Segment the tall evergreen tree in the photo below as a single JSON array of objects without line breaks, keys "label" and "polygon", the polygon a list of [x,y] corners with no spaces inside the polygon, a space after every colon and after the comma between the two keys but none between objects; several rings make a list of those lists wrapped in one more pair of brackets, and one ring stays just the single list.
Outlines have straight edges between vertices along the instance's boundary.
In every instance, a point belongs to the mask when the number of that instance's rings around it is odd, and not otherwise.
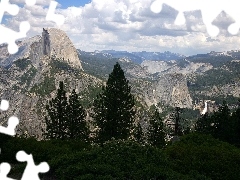
[{"label": "tall evergreen tree", "polygon": [[233,125],[230,118],[230,109],[229,109],[227,104],[226,101],[223,101],[223,104],[219,106],[218,111],[214,113],[212,117],[211,117],[214,124],[214,129],[213,136],[220,139],[221,140],[230,142],[232,137],[233,137],[233,129],[232,125]]},{"label": "tall evergreen tree", "polygon": [[67,129],[68,137],[71,139],[78,139],[84,141],[88,141],[89,131],[85,120],[86,116],[86,113],[82,106],[80,102],[79,97],[75,90],[76,89],[73,89],[69,97],[68,113]]},{"label": "tall evergreen tree", "polygon": [[165,135],[166,137],[165,131],[164,124],[160,115],[159,111],[156,109],[149,122],[150,123],[148,129],[148,140],[149,144],[154,145],[152,146],[163,147],[165,144]]},{"label": "tall evergreen tree", "polygon": [[172,123],[172,124],[168,124],[172,126],[173,125],[174,127],[173,133],[171,135],[175,136],[179,136],[183,135],[184,131],[183,125],[184,121],[185,120],[181,117],[182,109],[179,107],[175,107],[174,110],[170,116],[170,118],[169,118]]},{"label": "tall evergreen tree", "polygon": [[133,131],[133,136],[134,140],[140,144],[144,144],[145,140],[143,130],[141,125],[139,121],[135,126],[134,130]]},{"label": "tall evergreen tree", "polygon": [[66,139],[67,137],[67,126],[68,114],[67,110],[68,104],[66,95],[66,91],[64,90],[64,86],[62,80],[59,84],[59,88],[57,89],[57,93],[55,98],[52,98],[46,106],[47,112],[49,114],[45,117],[46,127],[45,138],[50,139]]},{"label": "tall evergreen tree", "polygon": [[125,77],[124,73],[119,64],[120,63],[116,63],[111,74],[110,74],[107,82],[105,87],[103,87],[102,92],[99,94],[94,102],[94,109],[93,107],[94,112],[93,119],[94,117],[97,127],[98,125],[99,130],[97,135],[99,142],[104,142],[112,138],[119,139],[127,139],[130,135],[130,130],[132,129],[135,112],[134,109],[134,98],[131,92],[131,88],[128,81]]},{"label": "tall evergreen tree", "polygon": [[240,146],[240,98],[238,101],[238,109],[237,107],[236,111],[233,112],[232,116],[231,120],[232,118],[234,129],[234,140],[233,138],[234,144],[236,144],[239,148]]},{"label": "tall evergreen tree", "polygon": [[195,131],[198,132],[206,134],[212,134],[214,130],[213,124],[211,116],[210,117],[208,113],[206,113],[199,118],[198,119],[195,126]]}]

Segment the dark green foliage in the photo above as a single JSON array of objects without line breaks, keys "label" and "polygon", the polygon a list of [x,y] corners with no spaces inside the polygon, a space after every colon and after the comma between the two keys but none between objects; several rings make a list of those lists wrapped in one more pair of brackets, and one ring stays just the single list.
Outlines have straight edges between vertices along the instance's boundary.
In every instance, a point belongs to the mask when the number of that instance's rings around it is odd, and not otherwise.
[{"label": "dark green foliage", "polygon": [[182,137],[180,141],[176,142],[172,145],[168,146],[165,151],[169,157],[169,161],[172,165],[173,170],[183,174],[187,174],[193,172],[200,174],[212,179],[225,180],[235,180],[239,179],[240,175],[240,150],[229,144],[215,139],[211,136],[207,135],[202,135],[194,133]]},{"label": "dark green foliage", "polygon": [[145,139],[142,127],[140,122],[138,122],[135,126],[133,132],[133,136],[134,140],[140,144],[144,144],[145,143]]},{"label": "dark green foliage", "polygon": [[71,139],[79,139],[83,141],[88,141],[89,130],[85,121],[86,113],[81,104],[79,100],[79,97],[77,93],[76,95],[75,89],[73,89],[70,96],[69,97],[69,104],[67,109],[68,113],[67,127],[68,137]]},{"label": "dark green foliage", "polygon": [[[63,60],[65,59],[59,59],[55,57],[51,57],[51,60],[49,66],[51,66],[51,75],[54,76],[54,74],[58,73],[58,72],[63,70],[64,71],[71,73],[77,72],[79,70],[75,69],[69,65],[66,61]],[[81,71],[78,72],[79,73]]]},{"label": "dark green foliage", "polygon": [[51,100],[46,106],[47,111],[48,113],[46,117],[45,116],[46,122],[46,130],[45,137],[48,139],[77,139],[83,141],[88,141],[89,133],[90,133],[85,119],[86,117],[86,112],[83,108],[80,102],[78,94],[75,91],[75,89],[73,89],[70,95],[68,100],[67,101],[66,92],[63,86],[64,86],[62,81],[60,81],[59,85],[59,89],[57,89],[57,93],[56,97]]},{"label": "dark green foliage", "polygon": [[28,58],[22,58],[24,59],[19,59],[15,61],[14,62],[15,65],[19,68],[20,68],[21,71],[25,70],[28,66],[29,64],[30,66],[31,62]]},{"label": "dark green foliage", "polygon": [[67,132],[68,126],[67,128],[68,114],[68,104],[66,94],[66,90],[65,92],[63,85],[64,87],[62,80],[59,85],[59,89],[57,89],[57,94],[55,98],[52,98],[46,106],[47,112],[48,113],[46,117],[45,116],[46,126],[46,130],[45,137],[48,139],[66,139],[68,136]]},{"label": "dark green foliage", "polygon": [[110,75],[105,87],[103,87],[102,91],[103,92],[99,94],[94,102],[94,106],[93,108],[94,112],[93,117],[99,130],[97,136],[100,143],[104,142],[113,138],[118,139],[127,139],[130,135],[130,130],[132,129],[135,112],[133,108],[134,108],[134,98],[131,93],[131,89],[129,85],[128,86],[128,81],[125,77],[123,71],[118,63],[114,67],[113,71]]},{"label": "dark green foliage", "polygon": [[225,141],[229,142],[233,141],[231,139],[233,135],[233,128],[232,126],[233,124],[230,118],[230,109],[229,109],[227,104],[225,100],[221,106],[219,106],[218,111],[214,113],[212,117],[211,117],[214,124],[213,125],[214,129],[213,134],[214,137],[219,138],[219,139]]},{"label": "dark green foliage", "polygon": [[238,146],[239,148],[240,146],[240,98],[238,101],[238,104],[239,102],[238,107],[235,112],[233,112],[231,119],[231,121],[233,121],[234,132],[234,136],[233,138],[234,144]]},{"label": "dark green foliage", "polygon": [[31,90],[30,91],[30,92],[34,92],[42,96],[48,95],[53,91],[55,90],[55,79],[54,77],[50,77],[46,76],[44,79],[44,81],[39,84],[35,84]]},{"label": "dark green foliage", "polygon": [[160,147],[166,146],[165,145],[165,138],[166,134],[165,133],[165,129],[163,121],[160,116],[160,114],[157,108],[151,117],[149,122],[148,133],[148,143],[153,146]]},{"label": "dark green foliage", "polygon": [[98,180],[103,179],[114,179],[118,180],[127,179],[136,179],[134,180],[143,179],[180,179],[178,180],[192,179],[190,176],[177,173],[172,170],[167,161],[167,157],[162,150],[153,147],[147,146],[142,146],[136,143],[129,141],[121,141],[111,141],[104,144],[100,147],[93,147],[90,151],[88,150],[83,151],[60,157],[54,158],[51,162],[52,168],[56,173],[59,180],[68,179],[74,180],[79,179],[94,179]]},{"label": "dark green foliage", "polygon": [[28,86],[29,86],[34,76],[36,75],[37,71],[34,67],[31,67],[28,71],[23,74],[20,78],[21,81],[20,82],[21,85],[26,83],[27,85]]},{"label": "dark green foliage", "polygon": [[209,116],[207,112],[206,114],[202,115],[198,120],[195,125],[195,131],[198,132],[208,134],[212,134],[214,130],[213,123],[210,116]]},{"label": "dark green foliage", "polygon": [[195,127],[195,131],[198,132],[206,134],[210,134],[216,138],[217,138],[223,141],[239,146],[240,142],[239,140],[240,138],[240,127],[240,111],[238,106],[238,108],[234,110],[232,114],[231,115],[230,110],[225,100],[219,107],[218,111],[214,112],[211,116],[207,114],[206,114],[197,120]]},{"label": "dark green foliage", "polygon": [[173,129],[173,133],[170,135],[176,136],[180,136],[184,134],[184,131],[188,130],[183,128],[185,127],[183,125],[185,121],[185,119],[183,119],[181,115],[183,111],[184,110],[179,107],[175,107],[171,115],[170,116],[170,121],[172,122],[174,122],[170,125],[174,127]]},{"label": "dark green foliage", "polygon": [[44,161],[48,162],[50,166],[50,172],[43,174],[43,179],[75,180],[80,179],[135,179],[139,179],[196,180],[208,180],[212,179],[227,180],[238,180],[240,176],[240,149],[228,144],[215,139],[212,136],[193,133],[192,134],[181,136],[180,141],[169,145],[162,149],[147,145],[143,146],[135,142],[118,140],[105,142],[102,146],[91,146],[84,142],[76,140],[58,140],[38,141],[32,138],[25,139],[14,137],[7,138],[3,146],[1,144],[1,155],[0,153],[1,162],[9,162],[12,168],[9,177],[17,179],[20,179],[26,164],[17,161],[15,155],[20,149],[32,154],[34,158],[35,163],[38,164]]},{"label": "dark green foliage", "polygon": [[88,87],[85,91],[81,92],[81,102],[83,106],[83,107],[88,108],[92,105],[94,100],[99,93],[101,92],[102,88],[100,87],[88,86]]}]

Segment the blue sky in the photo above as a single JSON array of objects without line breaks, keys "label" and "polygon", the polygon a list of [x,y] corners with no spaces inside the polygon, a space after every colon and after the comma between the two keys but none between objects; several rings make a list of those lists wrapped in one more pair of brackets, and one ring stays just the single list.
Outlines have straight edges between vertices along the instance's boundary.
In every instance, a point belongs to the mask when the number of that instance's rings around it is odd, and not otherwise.
[{"label": "blue sky", "polygon": [[91,2],[91,0],[58,0],[56,1],[62,5],[61,8],[62,8],[66,9],[67,7],[74,6],[78,7],[81,6],[85,6],[83,5],[87,4]]},{"label": "blue sky", "polygon": [[[25,0],[10,0],[10,2],[20,5],[21,9],[17,16],[5,16],[2,24],[16,31],[19,31],[19,24],[23,21],[28,21],[32,27],[26,36],[30,37],[41,34],[43,28],[50,28],[52,27],[61,29],[67,34],[74,44],[76,48],[86,51],[103,50],[114,49],[112,50],[135,51],[151,51],[160,52],[169,51],[186,55],[190,55],[202,53],[206,53],[212,51],[223,51],[240,49],[240,32],[232,36],[228,31],[228,27],[235,21],[237,21],[237,29],[240,24],[240,12],[238,8],[237,0],[228,0],[232,2],[225,5],[220,5],[214,1],[209,1],[195,0],[206,4],[200,8],[205,10],[203,14],[206,18],[214,15],[207,27],[203,21],[202,14],[200,10],[196,8],[196,3],[193,3],[194,8],[187,11],[185,4],[180,2],[185,2],[190,0],[171,0],[178,3],[170,5],[164,4],[160,12],[157,12],[162,5],[154,5],[156,12],[150,8],[155,0],[63,0],[55,0],[60,4],[55,11],[56,14],[60,14],[65,17],[65,21],[63,25],[57,26],[55,22],[46,20],[46,16],[48,9],[51,0],[37,0],[37,5],[29,7],[25,5]],[[183,16],[186,20],[186,24],[176,25],[175,22],[178,12],[177,10],[185,9]],[[219,35],[215,37],[211,37],[206,29],[212,26],[211,23],[219,30]],[[229,14],[220,11],[225,9]],[[234,18],[229,15],[239,15]],[[212,3],[211,6],[205,3]],[[167,0],[163,0],[166,4]],[[210,8],[214,5],[214,9]]]}]

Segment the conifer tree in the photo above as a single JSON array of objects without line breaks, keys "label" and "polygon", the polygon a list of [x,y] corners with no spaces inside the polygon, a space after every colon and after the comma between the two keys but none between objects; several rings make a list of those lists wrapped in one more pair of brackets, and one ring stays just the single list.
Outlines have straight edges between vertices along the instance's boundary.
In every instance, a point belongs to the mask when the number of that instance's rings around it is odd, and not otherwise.
[{"label": "conifer tree", "polygon": [[135,127],[133,131],[133,136],[134,140],[140,144],[144,144],[144,135],[142,127],[140,123],[141,122],[138,122]]},{"label": "conifer tree", "polygon": [[212,119],[209,115],[210,114],[206,113],[199,118],[198,119],[195,126],[195,131],[198,132],[206,134],[212,134],[214,129],[213,125],[211,124],[213,124]]},{"label": "conifer tree", "polygon": [[230,119],[230,109],[229,109],[227,104],[226,101],[223,101],[223,104],[219,106],[218,110],[216,113],[215,111],[212,117],[211,117],[214,124],[214,129],[213,136],[220,139],[220,140],[227,141],[229,142],[231,137],[233,136],[233,130],[232,123]]},{"label": "conifer tree", "polygon": [[67,137],[67,124],[68,114],[67,110],[68,104],[66,95],[66,91],[64,90],[64,86],[62,80],[59,84],[59,88],[57,89],[57,93],[55,98],[52,98],[46,106],[48,116],[45,117],[46,127],[46,131],[44,134],[46,139],[66,139]]},{"label": "conifer tree", "polygon": [[89,131],[85,120],[86,116],[86,113],[82,106],[80,102],[79,97],[75,90],[76,89],[73,89],[69,97],[68,112],[67,130],[68,136],[71,139],[76,139],[84,141],[88,141],[88,139]]},{"label": "conifer tree", "polygon": [[238,146],[239,148],[240,146],[240,98],[238,101],[238,105],[237,109],[233,112],[232,116],[231,120],[232,118],[234,129],[234,139],[233,137],[234,144]]},{"label": "conifer tree", "polygon": [[148,133],[148,143],[152,145],[152,146],[163,147],[165,144],[165,133],[164,124],[160,115],[159,111],[156,109],[149,122]]},{"label": "conifer tree", "polygon": [[112,138],[119,139],[127,139],[130,135],[130,130],[132,129],[135,112],[134,109],[134,98],[131,92],[131,88],[128,83],[129,83],[125,76],[123,71],[118,63],[116,63],[111,74],[110,74],[107,82],[105,87],[103,87],[102,92],[99,94],[94,102],[94,113],[93,117],[99,130],[97,134],[98,140],[101,144],[102,143]]}]

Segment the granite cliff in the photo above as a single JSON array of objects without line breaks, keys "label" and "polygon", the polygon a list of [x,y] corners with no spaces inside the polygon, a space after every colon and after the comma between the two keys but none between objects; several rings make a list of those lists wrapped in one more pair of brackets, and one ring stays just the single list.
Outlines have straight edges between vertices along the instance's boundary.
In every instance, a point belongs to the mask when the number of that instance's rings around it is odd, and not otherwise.
[{"label": "granite cliff", "polygon": [[77,68],[82,69],[81,61],[80,60],[78,56],[78,53],[72,42],[64,31],[54,28],[47,28],[45,29],[43,28],[42,36],[38,35],[28,39],[25,39],[22,41],[17,42],[17,43],[19,47],[19,51],[15,54],[11,55],[8,53],[7,46],[5,45],[1,45],[0,48],[0,66],[5,66],[3,67],[10,66],[16,60],[29,57],[32,61],[33,65],[37,68],[41,62],[40,59],[44,57],[45,56],[51,57],[53,56],[66,62],[71,66]]},{"label": "granite cliff", "polygon": [[19,48],[19,53],[12,55],[3,52],[7,50],[5,44],[0,47],[1,56],[0,67],[0,98],[9,100],[10,106],[9,110],[0,114],[0,125],[6,125],[9,117],[13,115],[17,116],[20,120],[20,123],[17,127],[17,132],[19,135],[34,136],[41,140],[42,137],[42,129],[44,129],[44,125],[45,107],[48,99],[52,98],[55,94],[60,81],[63,81],[67,92],[69,92],[75,88],[77,92],[81,93],[83,102],[90,102],[92,99],[91,94],[96,93],[93,90],[100,88],[102,81],[95,77],[85,73],[82,68],[80,60],[77,51],[68,37],[63,31],[55,29],[43,29],[42,36],[38,36],[18,42]]}]

